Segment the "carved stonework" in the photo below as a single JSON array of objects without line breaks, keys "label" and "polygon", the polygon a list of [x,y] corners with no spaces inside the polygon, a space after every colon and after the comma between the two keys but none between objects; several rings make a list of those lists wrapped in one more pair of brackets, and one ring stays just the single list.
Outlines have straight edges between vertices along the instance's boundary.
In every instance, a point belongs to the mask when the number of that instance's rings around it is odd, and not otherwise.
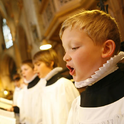
[{"label": "carved stonework", "polygon": [[73,0],[57,0],[60,7],[61,6],[62,6],[72,1],[75,1]]},{"label": "carved stonework", "polygon": [[50,1],[47,3],[45,10],[44,8],[44,11],[42,15],[43,23],[44,23],[43,27],[46,29],[49,25],[54,16],[55,10],[53,3]]},{"label": "carved stonework", "polygon": [[[56,7],[56,12],[63,11],[60,9],[64,8],[63,12],[64,11],[67,10],[71,8],[72,8],[78,4],[81,4],[81,1],[86,1],[84,0],[52,0],[54,1],[55,9]],[[74,3],[74,4],[73,5],[73,3]]]},{"label": "carved stonework", "polygon": [[51,2],[49,2],[45,10],[46,18],[47,22],[50,22],[53,16],[53,14],[52,5],[49,3]]}]

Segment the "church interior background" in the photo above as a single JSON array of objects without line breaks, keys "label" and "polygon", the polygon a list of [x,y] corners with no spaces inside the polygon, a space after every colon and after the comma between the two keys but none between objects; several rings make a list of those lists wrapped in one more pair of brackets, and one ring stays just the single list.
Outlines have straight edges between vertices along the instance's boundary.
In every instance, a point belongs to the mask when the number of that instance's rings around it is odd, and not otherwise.
[{"label": "church interior background", "polygon": [[53,48],[57,53],[59,58],[60,64],[63,68],[65,68],[65,64],[63,60],[64,51],[59,36],[59,32],[61,24],[67,17],[75,13],[77,13],[83,10],[103,9],[116,19],[118,23],[121,32],[122,40],[123,42],[124,40],[124,0],[0,0],[0,97],[5,97],[3,98],[11,99],[10,95],[4,94],[5,89],[6,90],[13,93],[14,89],[14,86],[12,80],[12,75],[16,70],[20,72],[20,66],[22,61],[26,59],[30,59],[36,52],[40,50],[39,48],[40,46],[43,42],[45,39],[48,43],[52,44]]}]

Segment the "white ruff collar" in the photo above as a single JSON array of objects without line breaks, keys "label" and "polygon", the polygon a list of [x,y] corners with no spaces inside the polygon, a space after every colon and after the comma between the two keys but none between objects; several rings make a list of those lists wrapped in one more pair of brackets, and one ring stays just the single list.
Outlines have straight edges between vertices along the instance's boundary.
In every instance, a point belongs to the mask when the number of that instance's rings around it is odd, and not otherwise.
[{"label": "white ruff collar", "polygon": [[62,71],[62,67],[57,67],[55,68],[48,73],[45,78],[47,80],[48,80],[56,74],[61,71]]},{"label": "white ruff collar", "polygon": [[37,74],[36,74],[30,79],[32,80],[28,80],[24,79],[24,83],[28,84],[32,81],[37,77]]},{"label": "white ruff collar", "polygon": [[118,62],[122,60],[124,56],[124,52],[120,52],[118,55],[114,55],[114,57],[111,57],[110,60],[109,60],[104,64],[103,65],[103,66],[99,68],[99,70],[94,73],[96,74],[91,75],[91,78],[89,78],[83,81],[77,82],[75,82],[75,86],[78,88],[85,87],[86,86],[90,86],[94,84],[95,83],[109,74],[113,72],[118,69],[117,64]]},{"label": "white ruff collar", "polygon": [[55,68],[48,73],[45,78],[41,78],[39,83],[43,84],[39,86],[41,86],[41,88],[42,88],[46,86],[47,82],[47,80],[48,80],[56,74],[60,72],[61,70],[62,72],[62,68],[61,67],[57,67]]}]

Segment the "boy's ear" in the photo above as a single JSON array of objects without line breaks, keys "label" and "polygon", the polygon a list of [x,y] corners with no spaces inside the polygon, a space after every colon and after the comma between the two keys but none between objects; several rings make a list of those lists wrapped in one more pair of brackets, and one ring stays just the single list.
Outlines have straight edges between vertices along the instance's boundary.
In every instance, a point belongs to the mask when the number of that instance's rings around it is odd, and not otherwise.
[{"label": "boy's ear", "polygon": [[115,50],[115,46],[116,48],[115,43],[113,40],[108,40],[104,42],[102,52],[102,58],[107,58],[112,56]]},{"label": "boy's ear", "polygon": [[50,65],[51,68],[53,68],[54,62],[53,60]]}]

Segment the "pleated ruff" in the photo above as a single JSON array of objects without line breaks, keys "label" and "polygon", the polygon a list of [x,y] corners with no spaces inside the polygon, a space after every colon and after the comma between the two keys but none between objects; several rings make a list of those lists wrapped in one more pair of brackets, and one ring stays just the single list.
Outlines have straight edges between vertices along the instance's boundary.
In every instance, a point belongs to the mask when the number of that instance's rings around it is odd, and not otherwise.
[{"label": "pleated ruff", "polygon": [[75,82],[75,86],[78,88],[85,87],[86,86],[90,86],[94,84],[95,83],[109,74],[113,72],[118,69],[117,64],[117,63],[123,59],[124,57],[124,52],[120,52],[119,54],[114,56],[115,57],[111,57],[110,60],[109,60],[104,64],[103,65],[103,66],[99,68],[99,70],[94,73],[96,74],[91,75],[91,77],[83,81],[77,82]]}]

